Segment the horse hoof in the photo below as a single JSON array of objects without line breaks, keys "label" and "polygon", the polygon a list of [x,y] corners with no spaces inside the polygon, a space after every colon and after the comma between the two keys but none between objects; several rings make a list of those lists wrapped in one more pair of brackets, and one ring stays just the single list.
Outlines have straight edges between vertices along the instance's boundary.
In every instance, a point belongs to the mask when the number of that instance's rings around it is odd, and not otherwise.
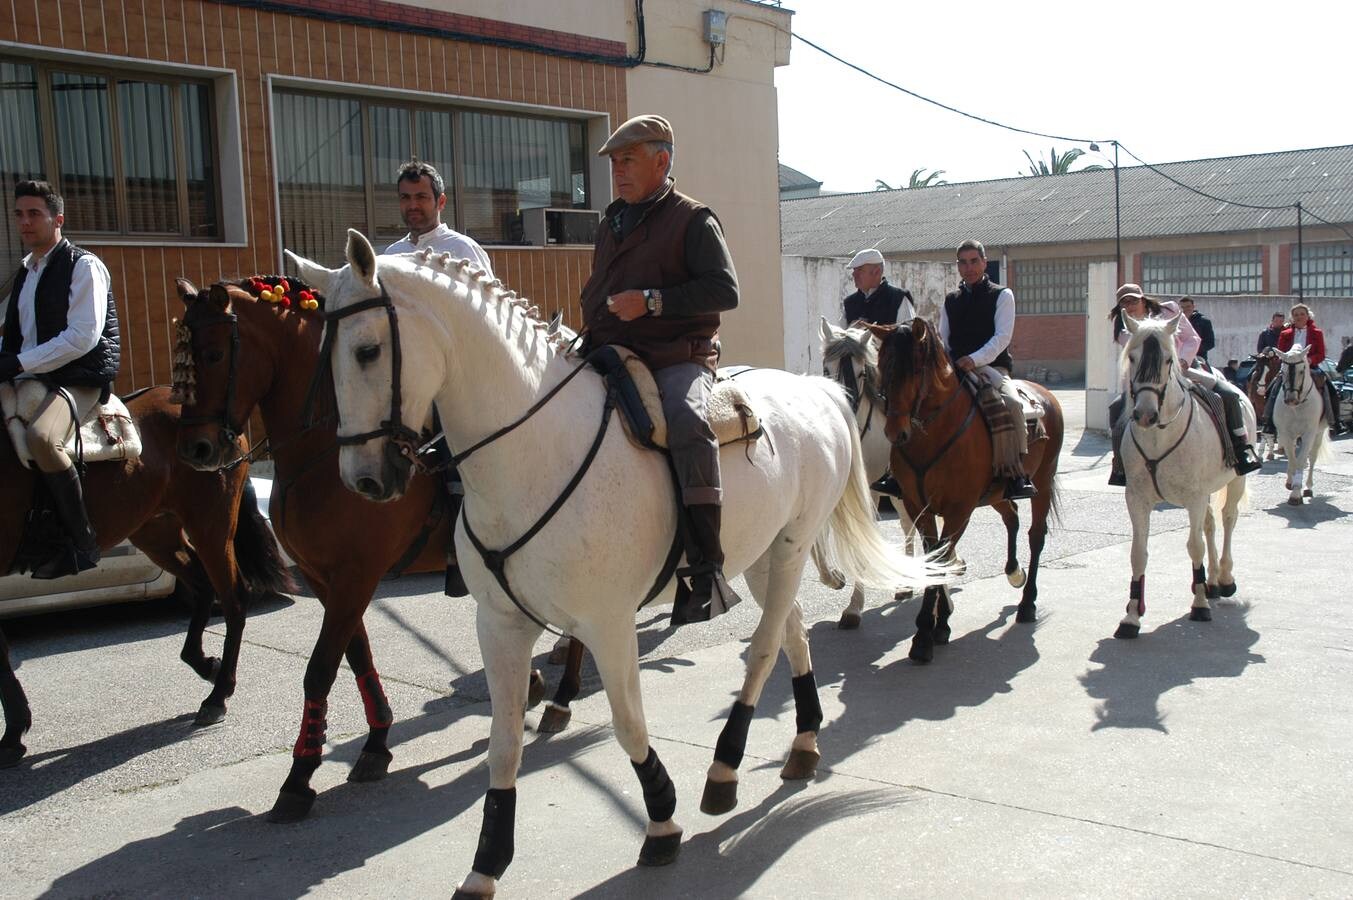
[{"label": "horse hoof", "polygon": [[838,630],[858,630],[861,624],[861,616],[857,614],[848,612],[843,612],[838,622]]},{"label": "horse hoof", "polygon": [[392,758],[392,754],[387,751],[383,753],[379,752],[363,751],[347,777],[347,781],[357,783],[365,783],[374,782],[382,779],[387,775]]},{"label": "horse hoof", "polygon": [[567,661],[568,651],[568,645],[552,647],[547,659],[548,664],[553,665],[562,665]]},{"label": "horse hoof", "polygon": [[932,662],[934,653],[933,648],[933,640],[922,640],[919,636],[913,639],[908,655],[910,659],[918,663],[923,664]]},{"label": "horse hoof", "polygon": [[901,602],[909,600],[914,596],[914,592],[910,589],[903,589],[895,592],[894,597],[894,602]]},{"label": "horse hoof", "polygon": [[1023,588],[1027,580],[1027,574],[1023,568],[1018,567],[1012,572],[1006,573],[1007,580],[1012,587],[1016,589]]},{"label": "horse hoof", "polygon": [[539,705],[544,699],[546,692],[546,685],[541,672],[537,669],[533,669],[529,678],[528,687],[527,709],[531,709]]},{"label": "horse hoof", "polygon": [[571,720],[571,708],[561,707],[552,702],[547,704],[542,714],[536,732],[550,734],[563,732]]},{"label": "horse hoof", "polygon": [[949,626],[945,625],[937,625],[934,629],[932,635],[934,645],[947,645],[951,637],[951,630]]},{"label": "horse hoof", "polygon": [[458,885],[452,896],[452,900],[491,900],[495,896],[495,892],[491,891],[487,893],[474,893],[462,890]]},{"label": "horse hoof", "polygon": [[791,749],[789,756],[780,774],[781,779],[789,781],[796,780],[806,780],[815,777],[818,763],[821,757],[819,752],[812,750]]},{"label": "horse hoof", "polygon": [[1302,506],[1302,500],[1297,497],[1289,497],[1287,504],[1291,506]]},{"label": "horse hoof", "polygon": [[1119,639],[1134,639],[1138,638],[1140,631],[1140,626],[1126,623],[1120,623],[1114,634],[1114,638]]},{"label": "horse hoof", "polygon": [[9,768],[13,767],[19,763],[26,753],[27,749],[25,745],[20,743],[15,745],[0,747],[0,768]]},{"label": "horse hoof", "polygon": [[226,707],[222,705],[216,705],[203,702],[194,720],[194,726],[203,727],[221,723],[226,718]]},{"label": "horse hoof", "polygon": [[1212,614],[1210,608],[1198,607],[1191,608],[1189,617],[1190,621],[1209,622],[1212,620]]},{"label": "horse hoof", "polygon": [[1234,596],[1237,591],[1237,587],[1235,583],[1227,584],[1223,583],[1218,585],[1218,592],[1220,597],[1227,598]]},{"label": "horse hoof", "polygon": [[1017,607],[1016,622],[1022,624],[1031,624],[1036,622],[1037,617],[1036,608],[1033,603],[1022,603]]},{"label": "horse hoof", "polygon": [[268,814],[268,821],[275,824],[292,824],[303,820],[308,817],[316,798],[316,792],[308,789],[306,794],[297,794],[284,791],[280,792],[274,806]]},{"label": "horse hoof", "polygon": [[1219,586],[1215,584],[1207,584],[1205,588],[1205,597],[1209,600],[1216,600],[1220,595]]},{"label": "horse hoof", "polygon": [[682,832],[678,832],[669,835],[659,836],[646,836],[637,861],[639,866],[648,867],[656,867],[669,865],[675,862],[679,856]]},{"label": "horse hoof", "polygon": [[720,782],[707,779],[700,803],[700,812],[710,815],[722,815],[731,811],[737,806],[737,797],[738,781]]}]

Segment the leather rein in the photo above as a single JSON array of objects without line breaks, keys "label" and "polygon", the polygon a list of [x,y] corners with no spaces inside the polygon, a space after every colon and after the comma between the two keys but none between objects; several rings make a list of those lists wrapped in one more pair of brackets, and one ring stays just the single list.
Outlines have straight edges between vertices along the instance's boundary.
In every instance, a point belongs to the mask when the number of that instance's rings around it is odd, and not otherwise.
[{"label": "leather rein", "polygon": [[[1158,481],[1158,466],[1175,451],[1189,434],[1197,402],[1188,386],[1184,384],[1180,375],[1172,378],[1168,376],[1158,386],[1153,384],[1141,384],[1134,379],[1129,386],[1129,393],[1134,405],[1140,394],[1152,394],[1157,395],[1159,406],[1163,413],[1165,405],[1165,395],[1172,384],[1179,384],[1184,396],[1181,406],[1168,421],[1157,423],[1153,428],[1164,429],[1173,424],[1184,411],[1184,406],[1188,406],[1188,419],[1178,439],[1160,456],[1154,459],[1145,452],[1137,438],[1137,422],[1129,415],[1128,431],[1138,452],[1142,457],[1152,480],[1153,486],[1157,495],[1164,499]],[[1167,370],[1173,367],[1176,360],[1172,357],[1166,361]]]}]

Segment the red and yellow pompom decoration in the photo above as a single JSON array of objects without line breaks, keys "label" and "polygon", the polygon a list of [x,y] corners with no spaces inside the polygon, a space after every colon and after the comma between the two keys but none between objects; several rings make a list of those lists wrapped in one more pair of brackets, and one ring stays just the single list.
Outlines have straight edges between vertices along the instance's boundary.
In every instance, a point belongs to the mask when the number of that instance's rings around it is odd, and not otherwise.
[{"label": "red and yellow pompom decoration", "polygon": [[320,305],[319,298],[306,286],[299,282],[294,284],[285,277],[277,276],[256,276],[245,280],[242,284],[258,297],[262,301],[275,304],[284,308],[297,308],[308,311],[318,309]]}]

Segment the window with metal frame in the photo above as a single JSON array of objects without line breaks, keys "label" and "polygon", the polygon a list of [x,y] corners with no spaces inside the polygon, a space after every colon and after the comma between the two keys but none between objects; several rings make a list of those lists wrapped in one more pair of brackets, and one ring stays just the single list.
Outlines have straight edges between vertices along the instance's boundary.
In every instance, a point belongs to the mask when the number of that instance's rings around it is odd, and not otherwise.
[{"label": "window with metal frame", "polygon": [[1088,286],[1088,265],[1095,260],[1088,258],[1029,260],[1020,259],[1011,261],[1011,280],[1019,316],[1084,314],[1087,308]]},{"label": "window with metal frame", "polygon": [[[66,201],[64,230],[73,237],[163,240],[218,240],[222,234],[217,154],[213,136],[213,90],[210,83],[147,73],[5,57],[0,60],[0,186],[10,195],[15,182],[30,178],[50,180]],[[12,253],[17,240],[6,240],[6,253]]]},{"label": "window with metal frame", "polygon": [[1147,293],[1171,295],[1263,294],[1263,249],[1259,247],[1225,248],[1184,253],[1145,253],[1142,258],[1142,287]]},{"label": "window with metal frame", "polygon": [[1353,242],[1303,244],[1300,263],[1300,284],[1298,278],[1297,246],[1293,246],[1293,259],[1291,269],[1291,288],[1294,293],[1298,291],[1307,296],[1353,296]]},{"label": "window with metal frame", "polygon": [[345,229],[352,226],[369,235],[379,250],[408,233],[400,215],[395,179],[399,167],[411,158],[432,164],[443,177],[447,199],[441,221],[485,244],[523,244],[521,210],[539,206],[588,208],[589,198],[584,121],[503,113],[278,88],[273,94],[282,236],[285,247],[327,265],[341,262]]}]

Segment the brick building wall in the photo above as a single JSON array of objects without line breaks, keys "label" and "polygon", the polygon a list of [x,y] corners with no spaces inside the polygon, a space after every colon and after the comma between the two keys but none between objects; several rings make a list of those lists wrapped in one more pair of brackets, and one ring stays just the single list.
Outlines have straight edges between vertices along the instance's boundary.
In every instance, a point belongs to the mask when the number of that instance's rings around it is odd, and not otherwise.
[{"label": "brick building wall", "polygon": [[[569,50],[624,56],[623,44],[370,0],[324,0],[303,4],[242,5],[202,0],[0,0],[0,41],[114,57],[225,68],[237,72],[247,233],[243,246],[132,244],[121,238],[115,245],[80,240],[107,263],[120,306],[123,350],[119,392],[170,381],[172,322],[180,307],[172,282],[181,275],[201,285],[222,278],[276,270],[280,254],[266,78],[272,75],[607,113],[613,123],[626,119],[625,72],[621,67],[422,33],[378,27],[379,20],[506,40],[530,41]],[[492,248],[489,252],[497,273],[509,286],[551,311],[564,306],[569,323],[577,327],[576,298],[590,268],[589,248]],[[90,63],[117,65],[117,60],[87,59]],[[21,47],[3,50],[22,56]]]}]

